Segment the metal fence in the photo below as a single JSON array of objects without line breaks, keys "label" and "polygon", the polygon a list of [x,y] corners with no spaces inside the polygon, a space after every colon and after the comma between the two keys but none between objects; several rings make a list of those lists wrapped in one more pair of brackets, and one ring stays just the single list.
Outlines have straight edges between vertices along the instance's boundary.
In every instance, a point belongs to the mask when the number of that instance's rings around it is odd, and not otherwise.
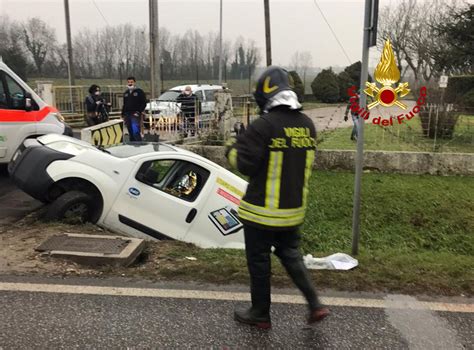
[{"label": "metal fence", "polygon": [[[409,120],[404,119],[400,124],[396,118],[396,113],[392,120],[393,125],[385,126],[374,124],[372,119],[366,120],[364,131],[364,150],[404,151],[474,153],[474,108],[461,108],[451,104],[428,104],[421,109],[419,113]],[[351,121],[343,122],[345,106],[336,106],[332,109],[328,107],[326,115],[318,116],[315,122],[320,122],[320,132],[317,139],[318,147],[322,149],[356,149],[355,141],[350,140],[352,125]]]},{"label": "metal fence", "polygon": [[[224,135],[221,124],[223,121],[216,114],[214,101],[203,103],[200,108],[196,107],[192,116],[183,112],[175,100],[151,100],[147,106],[144,125],[147,133],[156,135],[160,135],[160,139],[173,140],[194,136],[205,142],[213,144],[220,144],[224,143]],[[232,98],[232,111],[233,121],[245,126],[255,118],[256,110],[254,101],[248,96],[238,96]],[[231,125],[232,130],[225,130],[233,134],[233,125]]]},{"label": "metal fence", "polygon": [[[85,99],[89,94],[88,90],[90,86],[53,86],[53,103],[61,113],[72,114],[85,115]],[[117,112],[121,110],[123,103],[123,97],[124,87],[120,85],[111,85],[107,86],[101,86],[101,90],[102,96],[106,101],[111,103],[111,112]]]},{"label": "metal fence", "polygon": [[[410,120],[399,124],[395,120],[392,126],[374,125],[370,120],[366,121],[365,136],[365,150],[444,152],[474,152],[474,108],[460,108],[451,104],[428,104],[421,109],[420,113]],[[159,135],[162,140],[178,140],[192,135],[205,142],[212,144],[221,144],[225,141],[222,136],[221,122],[215,113],[213,102],[196,111],[194,120],[187,120],[176,102],[171,100],[157,102],[167,108],[155,106],[156,101],[151,101],[145,117],[145,133]],[[306,111],[315,123],[318,131],[317,146],[323,149],[355,149],[355,143],[349,139],[351,132],[351,121],[343,122],[343,116],[346,105],[338,105]],[[74,115],[76,119],[70,119],[80,125],[83,121],[82,117],[85,113],[84,101],[88,93],[88,86],[54,86],[53,90],[54,94],[54,103],[62,113]],[[233,120],[245,126],[254,120],[259,113],[251,95],[232,96],[232,106]],[[123,102],[123,87],[119,85],[102,86],[102,95],[111,105],[111,118],[119,117]]]}]

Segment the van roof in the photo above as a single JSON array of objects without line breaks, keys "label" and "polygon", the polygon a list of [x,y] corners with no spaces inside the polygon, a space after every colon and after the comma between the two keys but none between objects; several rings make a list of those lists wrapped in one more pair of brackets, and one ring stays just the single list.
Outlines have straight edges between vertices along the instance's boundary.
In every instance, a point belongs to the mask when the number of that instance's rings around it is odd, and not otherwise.
[{"label": "van roof", "polygon": [[208,84],[185,84],[187,85],[182,85],[176,86],[168,90],[177,90],[182,91],[184,90],[186,86],[190,86],[193,92],[194,92],[200,89],[209,90],[219,90],[224,88],[220,85]]}]

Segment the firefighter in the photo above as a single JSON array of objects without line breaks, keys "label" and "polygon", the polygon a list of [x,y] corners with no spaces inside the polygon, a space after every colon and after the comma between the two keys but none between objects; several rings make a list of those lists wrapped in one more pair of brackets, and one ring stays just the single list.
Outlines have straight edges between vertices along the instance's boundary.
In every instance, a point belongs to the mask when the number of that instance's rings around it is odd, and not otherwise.
[{"label": "firefighter", "polygon": [[250,276],[251,307],[243,310],[236,309],[234,313],[235,320],[262,328],[271,328],[270,309],[270,277],[271,273],[270,256],[272,248],[297,287],[301,290],[309,305],[309,316],[307,321],[311,324],[320,321],[329,314],[329,310],[321,305],[299,251],[300,235],[297,228],[304,222],[308,191],[308,185],[315,153],[315,143],[316,133],[314,125],[310,118],[300,112],[301,106],[291,86],[287,71],[275,66],[267,68],[258,81],[254,95],[262,115],[251,124],[243,134],[237,136],[236,140],[227,150],[227,156],[230,164],[249,178],[249,185],[239,207],[238,214],[244,225],[244,229],[247,263]]}]

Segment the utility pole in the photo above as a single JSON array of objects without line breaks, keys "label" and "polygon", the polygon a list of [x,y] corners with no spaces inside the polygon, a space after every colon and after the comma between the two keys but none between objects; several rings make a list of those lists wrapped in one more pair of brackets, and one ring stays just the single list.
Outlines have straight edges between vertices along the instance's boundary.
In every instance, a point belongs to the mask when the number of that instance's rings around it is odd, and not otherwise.
[{"label": "utility pole", "polygon": [[72,48],[71,33],[70,21],[69,6],[69,0],[64,0],[65,15],[66,29],[67,49],[68,53],[68,74],[70,95],[71,111],[74,112],[73,95],[72,90],[72,86],[75,85],[74,67],[73,60]]},{"label": "utility pole", "polygon": [[219,56],[218,77],[218,84],[222,86],[222,71],[223,51],[222,42],[223,38],[222,33],[223,35],[223,0],[220,0],[220,21],[219,42]]},{"label": "utility pole", "polygon": [[160,78],[160,69],[159,48],[158,25],[158,0],[149,0],[149,24],[150,30],[149,34],[150,40],[150,79],[151,95],[151,99],[155,99],[159,96]]},{"label": "utility pole", "polygon": [[[362,62],[360,81],[360,90],[359,105],[363,108],[367,109],[367,99],[364,90],[368,77],[369,47],[376,44],[377,19],[378,15],[378,0],[365,0],[365,9],[363,35]],[[363,156],[364,134],[364,118],[359,116],[358,121],[357,150],[355,162],[355,177],[354,190],[353,209],[352,232],[352,254],[357,256],[360,231],[360,209],[361,183],[363,168]]]},{"label": "utility pole", "polygon": [[269,0],[264,0],[265,25],[266,48],[266,64],[267,66],[271,66],[272,62],[271,51],[271,36],[270,19],[270,15]]}]

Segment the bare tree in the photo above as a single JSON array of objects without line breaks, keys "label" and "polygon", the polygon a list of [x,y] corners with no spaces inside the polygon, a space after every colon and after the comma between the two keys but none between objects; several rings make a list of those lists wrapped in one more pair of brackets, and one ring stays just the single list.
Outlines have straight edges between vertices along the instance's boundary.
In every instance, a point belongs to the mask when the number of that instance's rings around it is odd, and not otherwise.
[{"label": "bare tree", "polygon": [[290,70],[293,71],[299,72],[299,70],[301,63],[300,51],[295,51],[291,57],[290,62]]},{"label": "bare tree", "polygon": [[56,39],[54,30],[39,18],[29,18],[23,26],[23,37],[25,46],[30,53],[39,74],[42,74],[42,68],[48,55],[54,51],[52,50],[56,45]]},{"label": "bare tree", "polygon": [[306,78],[308,70],[312,67],[312,54],[308,51],[304,51],[300,53],[301,69],[303,78],[303,82],[304,90],[306,87]]},{"label": "bare tree", "polygon": [[434,69],[435,63],[431,58],[431,53],[440,45],[444,45],[436,34],[435,25],[443,20],[447,14],[448,7],[444,1],[438,0],[430,0],[419,4],[416,0],[403,0],[394,8],[385,7],[380,14],[378,45],[381,50],[385,41],[388,37],[391,41],[393,50],[396,57],[398,67],[401,73],[401,79],[408,72],[413,75],[415,85],[430,81],[433,77],[442,74]]}]

